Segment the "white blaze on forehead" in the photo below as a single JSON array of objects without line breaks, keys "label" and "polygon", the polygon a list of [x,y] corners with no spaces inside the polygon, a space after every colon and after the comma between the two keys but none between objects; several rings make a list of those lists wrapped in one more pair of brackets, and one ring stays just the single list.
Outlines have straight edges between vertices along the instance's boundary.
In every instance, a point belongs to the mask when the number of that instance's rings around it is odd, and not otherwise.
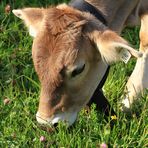
[{"label": "white blaze on forehead", "polygon": [[61,121],[65,122],[68,126],[71,126],[75,121],[77,117],[77,112],[62,113],[57,114],[53,117],[51,118],[43,119],[39,112],[37,112],[36,117],[37,121],[41,124],[48,124],[55,125],[53,124],[57,123]]}]

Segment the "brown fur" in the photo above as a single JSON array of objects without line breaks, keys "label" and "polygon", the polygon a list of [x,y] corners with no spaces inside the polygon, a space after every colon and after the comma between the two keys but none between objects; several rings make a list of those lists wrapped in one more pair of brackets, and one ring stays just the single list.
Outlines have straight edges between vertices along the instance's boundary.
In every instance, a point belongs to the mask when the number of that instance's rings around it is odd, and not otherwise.
[{"label": "brown fur", "polygon": [[[126,51],[136,57],[142,56],[132,48],[131,48],[125,40],[109,29],[111,29],[119,33],[120,33],[126,24],[138,24],[137,20],[139,20],[139,15],[143,15],[147,10],[148,7],[145,7],[142,2],[147,2],[143,0],[128,1],[130,0],[120,0],[112,2],[112,0],[95,0],[88,0],[89,3],[96,6],[105,14],[109,25],[109,27],[104,26],[102,23],[89,13],[81,12],[66,5],[66,4],[46,9],[35,9],[27,8],[22,10],[14,11],[15,15],[24,20],[28,28],[33,27],[35,32],[32,50],[34,65],[41,83],[41,90],[39,107],[39,111],[43,119],[54,116],[54,114],[71,111],[79,111],[89,100],[105,72],[107,68],[107,63],[109,63],[121,60],[120,53],[121,48],[126,48]],[[73,78],[71,75],[74,69],[84,62],[85,64],[85,69],[83,73]],[[142,34],[141,32],[141,38],[142,42],[145,40]],[[106,61],[105,63],[101,57]]]},{"label": "brown fur", "polygon": [[[64,107],[63,106],[64,103],[67,109],[67,104],[73,104],[67,101],[65,103],[64,99],[65,95],[63,94],[62,96],[58,96],[59,91],[58,93],[59,88],[61,88],[62,78],[59,74],[68,65],[73,63],[76,57],[78,51],[76,41],[80,39],[82,34],[81,33],[81,26],[77,26],[77,22],[81,21],[82,19],[77,13],[73,13],[69,11],[64,11],[66,12],[56,9],[58,8],[52,8],[46,11],[50,15],[46,15],[44,25],[44,31],[40,32],[40,33],[39,37],[34,40],[33,49],[33,56],[35,67],[41,82],[42,92],[43,96],[41,94],[41,98],[50,92],[50,95],[45,97],[50,98],[49,100],[50,108],[57,109],[55,110],[60,110]],[[60,101],[60,104],[59,101],[57,97],[63,98],[61,103]],[[50,114],[52,114],[52,112],[50,109]],[[56,96],[54,95],[56,92]],[[49,84],[47,83],[50,82]]]}]

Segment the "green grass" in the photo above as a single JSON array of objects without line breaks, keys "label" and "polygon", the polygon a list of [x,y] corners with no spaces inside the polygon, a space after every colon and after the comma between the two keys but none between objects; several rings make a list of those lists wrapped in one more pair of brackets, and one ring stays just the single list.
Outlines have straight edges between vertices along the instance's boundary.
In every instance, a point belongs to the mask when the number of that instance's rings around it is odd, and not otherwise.
[{"label": "green grass", "polygon": [[[131,60],[127,65],[121,63],[113,65],[108,79],[105,86],[105,93],[111,104],[115,109],[118,115],[117,122],[112,131],[109,126],[109,124],[105,120],[103,114],[97,114],[93,105],[90,114],[86,114],[84,110],[81,111],[75,125],[72,129],[67,129],[62,123],[58,126],[58,130],[51,131],[49,128],[43,128],[36,123],[35,115],[37,110],[39,98],[40,85],[33,66],[31,55],[31,48],[32,40],[22,22],[18,18],[14,17],[12,13],[8,14],[4,13],[5,6],[9,3],[13,9],[28,6],[47,6],[54,3],[62,2],[62,0],[48,0],[42,1],[34,0],[16,1],[1,1],[0,5],[0,78],[0,147],[3,148],[8,147],[15,148],[19,147],[24,148],[33,147],[37,148],[42,147],[59,147],[86,148],[84,147],[93,148],[98,147],[101,143],[105,142],[111,147],[124,147],[143,148],[148,147],[148,100],[146,95],[142,96],[138,106],[135,106],[135,110],[140,113],[137,117],[133,112],[132,117],[128,117],[119,109],[120,105],[119,106],[120,97],[123,91],[127,79],[130,75],[135,65],[135,60]],[[139,28],[129,28],[125,30],[122,35],[135,47],[138,48],[139,44],[138,34]],[[4,105],[3,100],[8,97],[11,101],[9,105]],[[46,142],[40,142],[40,136],[46,136]]]}]

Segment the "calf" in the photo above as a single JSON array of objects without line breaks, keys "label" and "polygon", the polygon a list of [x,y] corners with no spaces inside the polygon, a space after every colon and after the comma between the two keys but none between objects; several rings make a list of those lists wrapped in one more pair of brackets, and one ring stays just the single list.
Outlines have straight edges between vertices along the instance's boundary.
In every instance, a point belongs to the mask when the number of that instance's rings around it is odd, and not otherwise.
[{"label": "calf", "polygon": [[[104,83],[109,70],[109,65],[114,62],[121,61],[128,62],[131,56],[131,55],[138,58],[142,56],[141,52],[135,50],[122,38],[116,32],[120,33],[124,27],[129,24],[139,24],[139,15],[144,14],[147,10],[146,0],[136,0],[132,1],[126,0],[89,0],[87,1],[75,0],[68,5],[64,4],[45,9],[43,8],[29,8],[13,10],[13,13],[24,21],[29,30],[30,35],[34,37],[32,49],[32,55],[35,68],[41,83],[41,89],[39,107],[36,117],[38,122],[42,124],[55,124],[61,121],[65,121],[68,125],[72,125],[76,119],[78,113],[87,103],[91,104],[93,102],[97,103],[97,107],[100,108],[108,114],[110,110],[110,106],[101,89]],[[114,110],[110,112],[114,115]]]}]

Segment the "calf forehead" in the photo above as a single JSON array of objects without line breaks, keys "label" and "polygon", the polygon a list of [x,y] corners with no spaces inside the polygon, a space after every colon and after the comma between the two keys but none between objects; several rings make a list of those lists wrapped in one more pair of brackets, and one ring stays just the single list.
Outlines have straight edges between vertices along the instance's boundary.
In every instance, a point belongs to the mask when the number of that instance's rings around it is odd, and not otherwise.
[{"label": "calf forehead", "polygon": [[[44,22],[42,25],[42,29],[34,40],[33,47],[33,53],[35,52],[42,55],[51,56],[52,58],[60,56],[59,52],[60,53],[71,51],[76,49],[78,45],[78,41],[79,41],[82,34],[81,31],[82,27],[80,26],[75,27],[74,23],[77,21],[79,21],[72,17],[72,18],[68,15],[69,16],[62,15],[64,13],[62,12],[58,14],[57,12],[58,11],[52,11],[47,14],[51,14],[45,17]],[[58,16],[61,14],[62,16]],[[56,15],[57,13],[57,16],[54,15]]]},{"label": "calf forehead", "polygon": [[[44,17],[41,29],[38,34],[36,38],[34,39],[33,48],[33,52],[34,58],[43,57],[48,57],[48,60],[52,63],[52,60],[54,63],[57,61],[62,61],[58,59],[61,59],[67,55],[68,55],[69,58],[65,59],[73,60],[72,59],[71,55],[79,48],[79,44],[82,38],[82,27],[86,22],[81,13],[73,10],[72,8],[63,10],[55,8],[51,8],[44,11]],[[56,65],[54,64],[52,64],[52,65]]]},{"label": "calf forehead", "polygon": [[[81,51],[79,50],[85,46],[81,47],[85,40],[82,31],[83,24],[82,17],[78,16],[78,14],[74,14],[71,12],[66,12],[59,10],[55,9],[51,9],[46,11],[49,13],[46,13],[43,23],[42,29],[38,34],[34,40],[32,49],[33,57],[35,68],[39,76],[41,81],[44,80],[47,82],[47,77],[51,76],[48,79],[52,79],[52,81],[54,76],[56,82],[57,77],[59,77],[59,74],[62,68],[66,67],[74,62],[77,57],[78,51]],[[80,22],[80,21],[82,21],[82,26]]]},{"label": "calf forehead", "polygon": [[45,32],[39,35],[35,40],[34,38],[33,49],[33,59],[36,71],[41,81],[50,82],[50,84],[53,80],[57,82],[59,81],[59,74],[62,69],[63,68],[73,63],[75,60],[77,56],[79,45],[77,44],[79,44],[77,40],[79,40],[79,34],[77,34],[73,37],[70,37],[69,33],[65,33],[54,36],[55,35],[50,34],[50,32]]},{"label": "calf forehead", "polygon": [[61,67],[61,63],[64,66],[68,65],[68,63],[71,63],[75,60],[78,49],[79,44],[77,40],[79,40],[79,36],[78,35],[76,36],[70,37],[69,33],[59,34],[61,35],[56,36],[52,35],[49,33],[45,33],[39,36],[35,39],[34,39],[32,51],[33,55],[34,62],[37,63],[41,62],[41,63],[45,62],[49,64],[52,68],[57,67],[55,68]]}]

